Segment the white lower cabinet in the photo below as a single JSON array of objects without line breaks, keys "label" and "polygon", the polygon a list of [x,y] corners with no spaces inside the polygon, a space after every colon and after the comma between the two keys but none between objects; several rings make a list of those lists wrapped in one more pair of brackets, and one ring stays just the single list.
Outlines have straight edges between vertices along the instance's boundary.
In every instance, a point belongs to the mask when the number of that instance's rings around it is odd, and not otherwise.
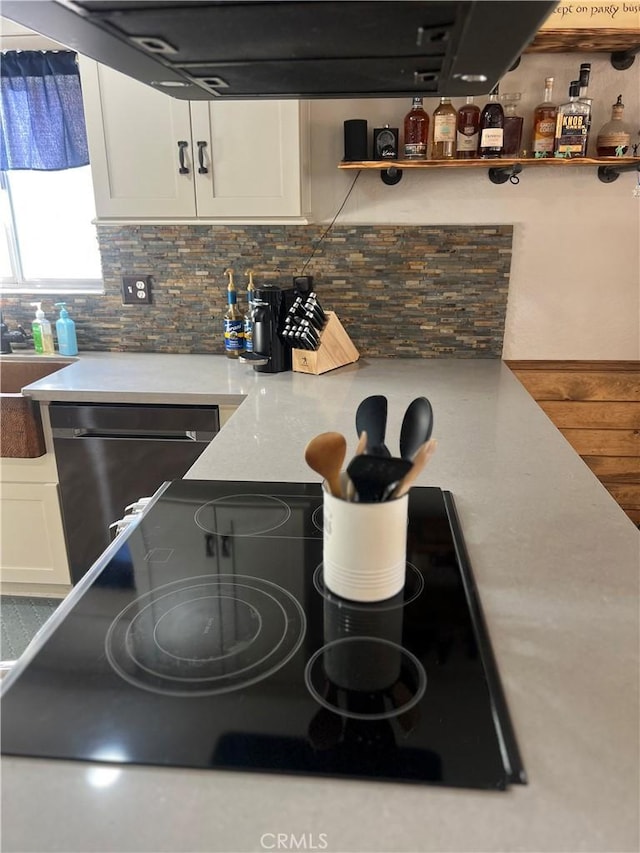
[{"label": "white lower cabinet", "polygon": [[98,218],[145,219],[197,218],[242,220],[305,219],[308,205],[307,132],[307,103],[296,101],[186,101],[176,99],[83,56],[80,63],[87,130]]},{"label": "white lower cabinet", "polygon": [[69,584],[70,580],[57,483],[3,482],[1,486],[0,523],[0,577],[3,584]]}]

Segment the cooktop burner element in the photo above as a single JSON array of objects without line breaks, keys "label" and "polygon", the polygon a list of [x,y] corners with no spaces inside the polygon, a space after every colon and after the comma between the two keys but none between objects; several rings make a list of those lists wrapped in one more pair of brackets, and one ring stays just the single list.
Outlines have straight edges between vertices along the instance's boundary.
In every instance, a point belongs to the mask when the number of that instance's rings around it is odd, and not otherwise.
[{"label": "cooktop burner element", "polygon": [[525,778],[451,495],[436,488],[412,488],[410,495],[405,588],[393,598],[372,604],[348,602],[325,589],[322,576],[322,496],[320,484],[213,481],[177,481],[164,486],[119,541],[70,594],[2,683],[1,746],[5,754],[75,760],[305,774],[500,789]]},{"label": "cooktop burner element", "polygon": [[300,604],[283,588],[264,580],[240,575],[222,575],[213,579],[209,576],[166,584],[136,599],[120,612],[108,630],[104,646],[107,657],[116,672],[133,685],[167,695],[211,694],[240,689],[271,675],[293,656],[303,641],[306,619]]},{"label": "cooktop burner element", "polygon": [[395,643],[380,638],[352,636],[334,640],[315,652],[309,661],[305,670],[305,679],[308,689],[320,704],[341,716],[367,720],[381,720],[405,714],[419,702],[426,689],[427,678],[424,669],[416,657]]},{"label": "cooktop burner element", "polygon": [[318,566],[313,576],[313,583],[318,592],[326,599],[331,602],[342,603],[351,610],[359,610],[371,613],[405,607],[413,601],[422,591],[424,587],[424,580],[417,568],[410,563],[407,563],[405,581],[405,585],[402,591],[393,597],[380,601],[368,603],[352,602],[346,602],[327,588],[324,582],[322,563]]},{"label": "cooktop burner element", "polygon": [[284,501],[273,496],[263,495],[230,495],[208,502],[198,509],[195,515],[196,524],[206,532],[230,536],[255,536],[275,531],[287,522],[291,515],[291,509]]}]

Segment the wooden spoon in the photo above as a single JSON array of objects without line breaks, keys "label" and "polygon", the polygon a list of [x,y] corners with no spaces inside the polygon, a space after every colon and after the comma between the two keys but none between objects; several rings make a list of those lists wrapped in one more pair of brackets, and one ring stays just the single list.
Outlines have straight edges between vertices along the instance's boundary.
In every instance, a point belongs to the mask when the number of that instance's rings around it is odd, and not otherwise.
[{"label": "wooden spoon", "polygon": [[329,491],[333,496],[341,498],[342,492],[340,475],[346,452],[347,444],[346,439],[342,434],[335,432],[328,432],[317,435],[309,441],[305,449],[305,460],[308,466],[326,480]]},{"label": "wooden spoon", "polygon": [[[367,444],[368,438],[366,430],[362,430],[355,452],[355,456],[362,455],[365,451]],[[347,501],[353,501],[355,497],[355,487],[353,482],[350,477],[347,478],[346,496]]]},{"label": "wooden spoon", "polygon": [[423,443],[417,452],[414,458],[412,467],[403,478],[395,489],[391,496],[392,499],[401,497],[407,493],[435,451],[437,444],[435,438]]}]

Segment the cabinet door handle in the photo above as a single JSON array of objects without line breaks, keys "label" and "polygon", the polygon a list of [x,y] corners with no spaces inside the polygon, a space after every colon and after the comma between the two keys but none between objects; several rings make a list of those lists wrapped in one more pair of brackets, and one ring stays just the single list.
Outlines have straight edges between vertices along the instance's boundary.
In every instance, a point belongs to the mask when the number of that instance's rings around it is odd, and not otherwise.
[{"label": "cabinet door handle", "polygon": [[207,146],[207,141],[197,141],[199,166],[198,171],[199,174],[208,174],[208,169],[204,163],[204,150]]},{"label": "cabinet door handle", "polygon": [[178,141],[179,155],[179,162],[180,166],[179,170],[179,174],[188,174],[190,169],[186,166],[185,159],[186,149],[188,146],[188,141]]}]

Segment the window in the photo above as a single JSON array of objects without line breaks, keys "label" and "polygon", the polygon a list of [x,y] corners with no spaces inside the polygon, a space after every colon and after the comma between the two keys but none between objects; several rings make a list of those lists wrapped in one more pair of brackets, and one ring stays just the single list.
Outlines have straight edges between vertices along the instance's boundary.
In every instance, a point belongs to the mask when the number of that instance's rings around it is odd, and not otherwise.
[{"label": "window", "polygon": [[90,166],[58,171],[18,171],[0,172],[0,221],[2,225],[0,236],[0,286],[4,292],[42,292],[65,293],[76,291],[102,292],[103,285],[96,229],[92,222],[96,215]]}]

